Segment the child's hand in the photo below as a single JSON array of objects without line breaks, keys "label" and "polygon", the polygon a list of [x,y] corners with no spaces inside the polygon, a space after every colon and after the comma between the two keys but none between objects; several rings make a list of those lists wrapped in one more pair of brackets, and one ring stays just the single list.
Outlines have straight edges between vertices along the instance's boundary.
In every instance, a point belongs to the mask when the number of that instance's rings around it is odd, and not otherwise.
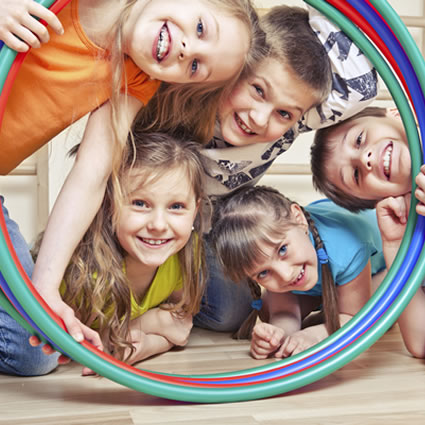
[{"label": "child's hand", "polygon": [[0,5],[0,39],[10,48],[18,52],[26,52],[30,47],[39,48],[41,44],[49,41],[50,37],[47,28],[35,18],[43,19],[57,34],[61,35],[64,31],[61,23],[55,14],[40,4],[33,0],[1,0]]},{"label": "child's hand", "polygon": [[251,355],[256,359],[265,359],[278,350],[282,343],[284,339],[285,335],[285,331],[282,329],[273,325],[266,323],[259,323],[255,325],[252,333],[251,348]]},{"label": "child's hand", "polygon": [[415,196],[419,202],[416,207],[416,212],[420,215],[425,216],[425,165],[422,165],[420,171],[416,177],[415,182],[416,180],[417,187],[415,191]]},{"label": "child's hand", "polygon": [[160,309],[160,313],[163,317],[165,322],[169,322],[168,329],[164,328],[164,332],[161,334],[168,339],[171,343],[177,346],[184,346],[187,344],[193,324],[192,316],[189,314],[180,315],[166,310]]},{"label": "child's hand", "polygon": [[281,346],[274,355],[275,358],[283,358],[291,356],[302,352],[315,345],[323,339],[311,332],[298,331],[292,335],[287,337],[284,341]]},{"label": "child's hand", "polygon": [[[50,355],[56,352],[53,347],[52,347],[48,344],[44,344],[42,347],[42,352],[46,355]],[[34,347],[38,346],[42,343],[38,337],[36,336],[30,336],[29,341],[30,345]],[[72,360],[70,358],[62,354],[61,354],[58,359],[58,363],[59,365],[63,365],[68,363]]]},{"label": "child's hand", "polygon": [[99,334],[95,331],[81,322],[75,315],[75,311],[62,300],[58,292],[52,293],[51,292],[43,293],[42,289],[38,289],[40,294],[49,306],[63,321],[68,332],[77,342],[81,342],[84,340],[91,342],[94,346],[103,351],[103,346]]},{"label": "child's hand", "polygon": [[377,203],[376,210],[377,218],[382,240],[384,244],[399,244],[403,237],[407,221],[410,202],[410,192],[408,194],[397,197],[389,197],[384,199]]}]

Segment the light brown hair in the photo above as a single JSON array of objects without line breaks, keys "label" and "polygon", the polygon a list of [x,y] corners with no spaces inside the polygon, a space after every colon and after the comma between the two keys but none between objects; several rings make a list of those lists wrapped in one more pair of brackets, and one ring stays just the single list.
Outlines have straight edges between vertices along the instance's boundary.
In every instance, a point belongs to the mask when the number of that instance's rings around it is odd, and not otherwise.
[{"label": "light brown hair", "polygon": [[[125,253],[119,243],[115,230],[115,223],[120,212],[119,205],[115,202],[114,187],[110,178],[102,205],[89,228],[73,254],[65,273],[66,290],[64,294],[64,301],[74,309],[78,318],[84,323],[91,323],[95,318],[99,326],[99,332],[106,347],[118,358],[122,358],[125,349],[132,346],[128,341],[129,324],[131,316],[130,293],[129,284],[123,266]],[[192,186],[196,201],[200,201],[204,198],[203,183],[204,170],[199,151],[199,143],[187,140],[180,140],[163,133],[143,133],[135,131],[134,144],[130,142],[117,176],[122,185],[123,195],[121,201],[126,202],[127,188],[145,184],[145,178],[150,180],[161,178],[161,174],[169,170],[180,169],[185,171]],[[195,229],[184,248],[177,253],[179,259],[183,283],[183,294],[181,302],[173,308],[174,311],[181,310],[188,314],[196,314],[199,310],[206,275],[202,235],[203,231],[202,212],[199,209],[194,225]],[[140,170],[140,175],[128,181],[130,170]],[[104,313],[111,310],[113,314],[109,316]],[[203,202],[199,202],[201,210]]]},{"label": "light brown hair", "polygon": [[270,9],[269,12],[261,17],[260,22],[266,34],[266,40],[268,52],[267,56],[276,60],[290,67],[298,77],[302,81],[317,92],[318,104],[327,98],[330,92],[332,83],[331,65],[325,49],[309,24],[308,10],[298,7],[294,7],[283,5],[279,5]]},{"label": "light brown hair", "polygon": [[[260,186],[245,186],[219,199],[214,207],[211,236],[215,250],[226,274],[235,282],[247,277],[254,300],[261,298],[261,291],[258,283],[249,277],[252,270],[265,255],[259,246],[259,241],[274,247],[276,243],[276,238],[284,237],[286,231],[295,226],[300,226],[292,217],[291,207],[294,203],[272,187]],[[336,288],[333,279],[328,263],[322,265],[322,276],[323,300],[326,326],[330,334],[340,327]],[[258,310],[254,309],[250,315],[235,334],[237,338],[249,338],[258,316]],[[308,213],[302,209],[308,223],[309,229],[313,236],[316,250],[323,248],[323,244],[314,222]]]}]

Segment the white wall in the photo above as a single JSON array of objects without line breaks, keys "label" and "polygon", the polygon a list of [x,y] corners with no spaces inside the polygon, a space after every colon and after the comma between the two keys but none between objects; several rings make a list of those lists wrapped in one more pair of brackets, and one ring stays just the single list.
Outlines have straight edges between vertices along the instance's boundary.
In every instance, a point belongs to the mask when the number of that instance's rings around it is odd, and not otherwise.
[{"label": "white wall", "polygon": [[[84,125],[84,120],[62,133],[47,148],[25,161],[23,169],[30,172],[38,166],[38,175],[14,175],[0,178],[0,193],[6,197],[6,204],[11,214],[19,224],[24,235],[28,241],[32,241],[35,235],[44,227],[47,217],[47,211],[51,208],[69,169],[72,162],[66,158],[66,153],[81,137]],[[303,204],[322,196],[313,191],[310,175],[277,175],[272,173],[264,177],[260,184],[273,185],[293,199]],[[281,164],[296,164],[301,168],[308,168],[309,152],[312,134],[300,136],[290,150],[283,155],[276,161],[277,167]],[[390,0],[389,2],[400,16],[424,16],[424,0]],[[423,49],[423,29],[409,28],[419,47]],[[280,0],[255,0],[255,4],[261,8],[265,8],[284,3]],[[284,0],[285,4],[300,6],[304,5],[303,0]]]}]

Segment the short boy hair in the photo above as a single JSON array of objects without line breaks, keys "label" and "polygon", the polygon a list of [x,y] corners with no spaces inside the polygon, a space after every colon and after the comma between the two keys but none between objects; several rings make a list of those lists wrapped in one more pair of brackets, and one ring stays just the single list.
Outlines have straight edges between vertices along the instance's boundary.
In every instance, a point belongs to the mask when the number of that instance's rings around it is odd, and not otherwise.
[{"label": "short boy hair", "polygon": [[336,131],[342,126],[364,117],[379,117],[381,118],[386,116],[386,109],[379,107],[368,107],[351,117],[332,126],[316,130],[311,150],[311,167],[313,183],[314,188],[322,193],[328,198],[338,205],[351,211],[356,213],[362,210],[375,208],[376,200],[361,199],[346,192],[337,187],[328,179],[326,166],[324,166],[333,155],[334,149],[330,140]]},{"label": "short boy hair", "polygon": [[289,66],[299,78],[313,89],[317,91],[318,103],[320,103],[326,99],[330,92],[332,85],[332,76],[330,60],[324,47],[311,27],[309,23],[309,15],[307,10],[299,7],[294,7],[283,5],[272,7],[269,12],[260,18],[261,25],[266,34],[266,43],[269,50],[267,57],[275,59],[279,62]]}]

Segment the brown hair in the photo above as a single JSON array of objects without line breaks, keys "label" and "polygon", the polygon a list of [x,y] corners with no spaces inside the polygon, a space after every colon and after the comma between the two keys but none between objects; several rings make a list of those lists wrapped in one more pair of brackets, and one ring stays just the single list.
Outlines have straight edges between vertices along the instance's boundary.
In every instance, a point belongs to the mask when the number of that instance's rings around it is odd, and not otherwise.
[{"label": "brown hair", "polygon": [[332,81],[331,65],[325,49],[309,24],[309,18],[307,10],[299,7],[294,7],[283,5],[272,7],[269,12],[260,18],[260,22],[266,34],[266,39],[269,57],[289,66],[299,78],[302,81],[317,92],[318,103],[322,102],[329,94],[331,89]]},{"label": "brown hair", "polygon": [[[114,187],[109,179],[105,196],[102,204],[92,223],[74,252],[65,274],[66,289],[64,295],[64,301],[73,307],[80,320],[84,323],[91,323],[94,317],[99,325],[99,332],[105,345],[117,358],[122,358],[126,347],[134,348],[128,340],[129,325],[131,316],[130,289],[123,265],[125,253],[119,244],[114,225],[120,212],[115,201]],[[135,143],[129,145],[118,173],[123,190],[122,201],[126,200],[128,184],[132,186],[147,184],[153,180],[160,178],[162,173],[176,168],[185,170],[197,201],[204,199],[203,184],[204,169],[201,160],[198,143],[186,140],[180,140],[162,133],[143,133],[135,131]],[[183,284],[183,294],[181,302],[173,308],[174,311],[182,310],[188,314],[196,314],[199,310],[206,274],[202,237],[203,229],[201,203],[194,225],[195,229],[184,248],[178,252]],[[140,175],[129,180],[129,171],[141,169]],[[112,316],[105,315],[109,311],[113,311]]]},{"label": "brown hair", "polygon": [[[252,269],[264,255],[259,245],[259,241],[271,246],[276,244],[276,237],[283,237],[286,231],[293,227],[300,225],[292,218],[291,205],[295,203],[273,188],[264,186],[244,186],[218,200],[213,212],[211,235],[214,247],[225,272],[233,281],[237,282],[244,278],[249,276]],[[340,327],[336,288],[332,276],[329,263],[321,263],[322,271],[323,303],[327,330],[330,334]],[[258,310],[254,308],[250,315],[235,334],[236,338],[248,338],[250,334],[258,316]],[[309,214],[303,210],[315,243],[316,251],[323,247],[323,243],[315,225]],[[254,299],[261,299],[261,293],[259,285],[252,279],[248,278],[249,285]]]},{"label": "brown hair", "polygon": [[361,118],[368,117],[382,118],[386,116],[386,109],[379,107],[368,107],[349,118],[332,126],[316,130],[311,150],[311,166],[313,186],[338,205],[353,212],[358,212],[362,210],[375,208],[377,200],[364,199],[354,196],[342,190],[329,181],[327,174],[328,170],[326,166],[327,163],[333,155],[334,150],[334,146],[331,140],[335,132],[341,127]]}]

